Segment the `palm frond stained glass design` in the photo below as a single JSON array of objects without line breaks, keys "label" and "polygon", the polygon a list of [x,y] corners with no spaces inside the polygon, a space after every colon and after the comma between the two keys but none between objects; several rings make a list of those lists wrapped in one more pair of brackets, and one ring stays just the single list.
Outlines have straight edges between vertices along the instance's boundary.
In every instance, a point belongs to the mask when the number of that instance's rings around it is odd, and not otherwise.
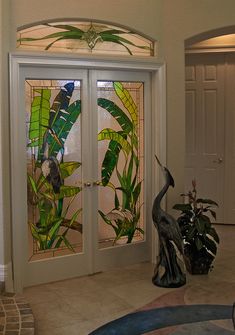
[{"label": "palm frond stained glass design", "polygon": [[99,165],[98,169],[100,176],[99,199],[99,247],[103,248],[118,244],[136,242],[144,240],[144,139],[144,117],[143,100],[144,84],[141,82],[123,82],[99,81],[97,89],[98,93],[98,155]]},{"label": "palm frond stained glass design", "polygon": [[97,54],[124,55],[146,56],[148,57],[154,55],[154,50],[153,41],[134,32],[126,29],[101,23],[87,21],[89,22],[63,22],[49,23],[33,26],[28,28],[20,29],[17,35],[17,48],[21,49],[34,50],[38,51],[42,50],[54,52],[88,53]]},{"label": "palm frond stained glass design", "polygon": [[81,118],[80,81],[38,80],[26,80],[25,84],[26,98],[27,154],[28,217],[29,239],[29,260],[33,261],[38,259],[54,257],[76,252],[81,252],[83,248],[82,231],[81,170]]}]

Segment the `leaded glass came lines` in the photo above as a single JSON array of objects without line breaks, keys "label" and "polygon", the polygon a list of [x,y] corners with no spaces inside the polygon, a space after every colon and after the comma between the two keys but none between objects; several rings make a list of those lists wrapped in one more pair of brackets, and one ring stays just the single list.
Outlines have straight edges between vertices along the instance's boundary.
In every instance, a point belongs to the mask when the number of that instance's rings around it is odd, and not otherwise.
[{"label": "leaded glass came lines", "polygon": [[48,23],[32,26],[28,28],[19,29],[17,36],[17,48],[21,49],[54,52],[67,52],[83,54],[105,54],[116,55],[143,56],[148,57],[154,55],[154,45],[153,41],[132,31],[115,26],[87,21],[89,22],[64,22]]}]

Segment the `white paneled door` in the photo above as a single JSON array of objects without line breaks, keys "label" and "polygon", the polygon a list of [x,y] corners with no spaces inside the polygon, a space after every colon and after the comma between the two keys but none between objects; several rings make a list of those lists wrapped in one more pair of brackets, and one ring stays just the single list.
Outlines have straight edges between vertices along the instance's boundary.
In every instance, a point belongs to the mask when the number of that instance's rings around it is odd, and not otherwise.
[{"label": "white paneled door", "polygon": [[195,54],[186,56],[186,142],[185,189],[186,193],[191,187],[191,182],[195,177],[197,185],[198,196],[215,200],[219,205],[217,212],[217,222],[224,223],[234,223],[235,199],[234,195],[235,187],[235,169],[235,139],[234,135],[235,125],[235,58],[233,55],[217,54]]}]

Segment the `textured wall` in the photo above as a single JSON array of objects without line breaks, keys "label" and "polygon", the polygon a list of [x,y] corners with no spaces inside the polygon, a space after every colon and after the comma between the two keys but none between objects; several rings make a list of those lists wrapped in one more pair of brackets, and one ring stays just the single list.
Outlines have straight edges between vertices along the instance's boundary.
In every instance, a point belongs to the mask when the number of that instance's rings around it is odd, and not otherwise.
[{"label": "textured wall", "polygon": [[[185,146],[184,123],[185,116],[184,105],[184,40],[194,36],[215,29],[235,25],[234,14],[235,5],[234,0],[173,0],[59,0],[0,0],[2,15],[0,19],[1,29],[0,35],[1,67],[3,64],[3,71],[1,71],[0,91],[1,99],[1,134],[0,152],[2,157],[0,164],[0,179],[2,188],[0,192],[0,264],[6,264],[9,260],[10,243],[9,216],[9,180],[7,172],[9,168],[9,145],[8,120],[7,69],[6,60],[9,41],[11,51],[15,51],[16,29],[34,22],[62,18],[92,18],[115,23],[131,27],[158,40],[159,44],[159,59],[165,60],[167,65],[167,163],[174,176],[176,183],[176,189],[170,191],[168,197],[168,209],[178,200],[178,195],[183,191],[184,181],[184,150]],[[3,252],[3,230],[4,230],[6,255]],[[1,180],[4,171],[4,181]]]}]

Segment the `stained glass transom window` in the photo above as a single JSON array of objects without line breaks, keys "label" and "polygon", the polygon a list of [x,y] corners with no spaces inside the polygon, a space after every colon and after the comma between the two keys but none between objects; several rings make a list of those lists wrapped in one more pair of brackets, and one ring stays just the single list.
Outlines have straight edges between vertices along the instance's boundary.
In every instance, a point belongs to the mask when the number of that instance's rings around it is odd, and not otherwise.
[{"label": "stained glass transom window", "polygon": [[132,31],[112,25],[88,21],[90,22],[57,22],[35,25],[27,28],[19,29],[17,35],[17,48],[21,49],[54,52],[67,52],[83,54],[100,54],[121,55],[150,56],[154,56],[154,41]]}]

